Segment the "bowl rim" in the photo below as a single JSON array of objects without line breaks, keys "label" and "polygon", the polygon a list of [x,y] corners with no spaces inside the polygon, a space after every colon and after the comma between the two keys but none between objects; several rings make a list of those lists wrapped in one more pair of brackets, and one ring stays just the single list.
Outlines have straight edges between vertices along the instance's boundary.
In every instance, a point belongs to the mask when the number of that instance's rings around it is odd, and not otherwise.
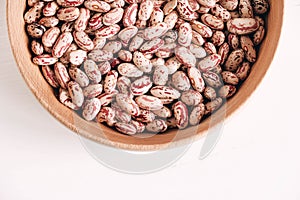
[{"label": "bowl rim", "polygon": [[[10,44],[16,63],[21,74],[27,85],[36,98],[50,114],[65,126],[81,136],[102,144],[122,149],[140,151],[152,151],[167,147],[171,148],[189,143],[206,135],[208,129],[213,127],[220,123],[223,119],[218,119],[211,124],[209,120],[205,120],[198,126],[190,127],[180,131],[180,135],[176,134],[174,136],[170,135],[175,131],[178,132],[178,130],[170,131],[164,134],[159,134],[152,137],[152,139],[143,139],[129,136],[118,133],[112,129],[103,125],[89,124],[86,131],[87,126],[81,126],[86,123],[83,119],[68,109],[69,111],[61,107],[62,111],[51,109],[51,98],[46,95],[41,95],[41,92],[47,92],[50,87],[49,85],[42,88],[38,87],[46,83],[40,83],[42,75],[40,72],[39,81],[31,81],[31,76],[27,69],[28,59],[31,65],[35,66],[31,61],[31,56],[27,56],[30,50],[28,48],[28,39],[25,38],[27,50],[22,52],[16,47],[20,45],[20,40],[24,42],[22,36],[26,35],[23,17],[26,0],[23,0],[23,8],[19,2],[6,0],[6,19]],[[237,97],[241,97],[241,92],[237,92],[233,97],[227,100],[226,106],[222,106],[219,110],[215,112],[215,116],[219,116],[221,112],[225,112],[225,120],[238,110],[249,98],[260,84],[271,64],[275,55],[280,38],[284,15],[284,0],[275,1],[270,1],[271,7],[267,22],[268,24],[270,20],[270,16],[274,18],[273,31],[267,33],[261,45],[259,55],[263,52],[270,51],[267,57],[258,56],[257,62],[253,66],[250,75],[241,86],[239,90],[244,89],[242,101]],[[15,3],[22,8],[22,13],[15,13]],[[258,71],[258,66],[265,58],[265,64],[261,71]],[[256,80],[256,84],[250,84],[250,77]],[[102,133],[91,133],[90,130],[94,131],[97,130],[102,130]],[[253,77],[255,73],[259,73],[259,77]],[[280,4],[277,6],[272,7],[272,4]],[[77,119],[80,124],[80,127],[77,126]],[[274,37],[271,42],[270,37]],[[64,111],[69,112],[64,114]],[[67,115],[68,120],[65,119]],[[15,16],[13,18],[9,16]],[[276,10],[271,11],[276,8]]]}]

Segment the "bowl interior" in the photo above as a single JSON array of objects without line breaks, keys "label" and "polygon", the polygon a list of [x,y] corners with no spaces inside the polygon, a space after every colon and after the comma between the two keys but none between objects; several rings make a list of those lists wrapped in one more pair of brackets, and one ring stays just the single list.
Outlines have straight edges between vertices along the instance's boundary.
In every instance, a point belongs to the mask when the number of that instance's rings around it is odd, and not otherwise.
[{"label": "bowl interior", "polygon": [[284,0],[269,0],[271,9],[268,15],[267,28],[267,34],[261,46],[257,62],[254,65],[249,76],[234,97],[228,100],[226,105],[216,112],[213,121],[208,119],[204,120],[198,127],[191,127],[184,130],[171,130],[163,134],[154,135],[150,137],[150,135],[143,135],[147,137],[134,137],[121,134],[110,128],[93,122],[87,122],[72,111],[67,108],[58,101],[52,91],[52,89],[44,79],[38,67],[31,62],[31,54],[28,48],[28,41],[24,26],[23,15],[26,5],[26,0],[14,1],[7,0],[7,22],[10,41],[14,56],[20,71],[27,84],[40,103],[56,118],[66,126],[75,132],[85,137],[100,143],[120,148],[132,150],[153,150],[158,149],[167,145],[176,146],[197,138],[205,133],[210,127],[223,120],[223,112],[227,118],[230,115],[242,105],[253,92],[261,81],[270,65],[274,56],[280,35],[283,16]]}]

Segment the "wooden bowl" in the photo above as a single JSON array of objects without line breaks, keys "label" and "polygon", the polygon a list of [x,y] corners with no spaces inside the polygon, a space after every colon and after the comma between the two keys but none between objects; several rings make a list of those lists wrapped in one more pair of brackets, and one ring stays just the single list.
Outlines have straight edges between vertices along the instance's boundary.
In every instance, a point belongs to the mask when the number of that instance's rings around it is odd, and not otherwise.
[{"label": "wooden bowl", "polygon": [[[134,137],[121,134],[112,129],[94,122],[87,122],[59,102],[54,95],[51,88],[44,79],[38,67],[31,62],[31,54],[28,48],[28,39],[25,30],[23,17],[26,4],[26,0],[14,1],[16,0],[7,0],[7,20],[9,37],[14,56],[20,71],[27,84],[33,93],[40,102],[52,115],[69,128],[80,135],[105,145],[132,150],[153,150],[161,148],[167,145],[176,146],[193,140],[204,134],[210,127],[222,121],[222,117],[216,117],[212,123],[209,118],[205,120],[197,127],[191,127],[182,131],[174,130],[169,131],[164,134],[160,134],[145,138]],[[267,34],[261,46],[257,62],[255,63],[249,76],[243,84],[235,96],[228,101],[225,107],[216,112],[215,116],[222,116],[222,112],[226,111],[225,117],[227,117],[240,107],[249,97],[260,83],[271,63],[279,40],[282,25],[284,5],[284,0],[270,0],[271,9],[268,15],[267,26]]]}]

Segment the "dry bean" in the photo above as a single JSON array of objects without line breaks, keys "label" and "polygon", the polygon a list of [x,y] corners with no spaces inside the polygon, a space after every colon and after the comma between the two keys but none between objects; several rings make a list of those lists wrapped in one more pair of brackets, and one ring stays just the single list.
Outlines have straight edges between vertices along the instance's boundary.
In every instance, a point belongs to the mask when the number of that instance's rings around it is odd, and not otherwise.
[{"label": "dry bean", "polygon": [[155,120],[155,114],[152,112],[148,110],[144,110],[142,109],[141,108],[140,113],[139,115],[134,117],[135,119],[136,120],[143,123],[149,123]]},{"label": "dry bean", "polygon": [[150,132],[155,133],[163,132],[167,130],[167,125],[164,120],[158,119],[156,120],[154,120],[154,121],[147,124],[146,126],[146,130]]},{"label": "dry bean", "polygon": [[163,105],[160,99],[156,97],[148,95],[140,95],[142,96],[138,96],[135,100],[139,107],[143,109],[150,110],[157,110],[162,108],[163,106]]},{"label": "dry bean", "polygon": [[168,81],[168,77],[169,71],[167,67],[163,65],[158,65],[160,66],[156,66],[153,73],[153,77],[152,78],[155,85],[166,85],[167,81]]},{"label": "dry bean", "polygon": [[225,85],[221,87],[218,92],[219,97],[224,98],[229,98],[234,95],[236,91],[236,87],[232,85]]},{"label": "dry bean", "polygon": [[174,112],[174,116],[176,120],[176,125],[179,129],[183,129],[187,127],[188,125],[189,119],[188,110],[186,106],[183,102],[179,101],[175,103],[172,108]]},{"label": "dry bean", "polygon": [[86,100],[83,107],[83,111],[82,114],[83,118],[87,120],[87,121],[91,121],[96,117],[99,112],[101,108],[101,104],[100,100],[96,98],[91,98],[93,99]]},{"label": "dry bean", "polygon": [[106,122],[108,126],[114,126],[115,122],[116,124],[115,116],[115,112],[112,108],[108,107],[102,107],[97,116],[96,119],[97,122],[100,123]]},{"label": "dry bean", "polygon": [[163,99],[176,99],[180,98],[181,95],[179,91],[171,87],[167,86],[157,86],[153,87],[150,91],[151,94],[156,97]]},{"label": "dry bean", "polygon": [[130,88],[133,95],[137,96],[142,95],[147,93],[152,86],[152,82],[150,78],[148,76],[144,76],[142,77],[137,79],[132,83]]},{"label": "dry bean", "polygon": [[197,105],[199,106],[194,107],[190,114],[190,116],[189,121],[190,125],[198,125],[205,113],[205,105],[201,103],[202,104]]}]

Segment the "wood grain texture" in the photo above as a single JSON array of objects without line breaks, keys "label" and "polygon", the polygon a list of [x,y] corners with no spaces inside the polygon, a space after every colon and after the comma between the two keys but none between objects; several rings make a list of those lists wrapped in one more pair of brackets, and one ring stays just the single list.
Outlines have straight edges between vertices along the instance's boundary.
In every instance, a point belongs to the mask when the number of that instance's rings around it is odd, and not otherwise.
[{"label": "wood grain texture", "polygon": [[144,137],[134,137],[121,134],[110,128],[93,122],[87,122],[59,102],[54,95],[51,88],[44,79],[38,67],[31,62],[31,54],[28,48],[28,41],[24,26],[23,16],[26,4],[26,0],[15,1],[7,0],[7,17],[8,31],[12,50],[17,64],[22,75],[28,86],[39,101],[53,116],[66,126],[80,135],[105,145],[132,150],[140,150],[142,151],[159,149],[167,146],[172,147],[187,143],[199,138],[205,134],[209,128],[222,121],[224,111],[226,118],[240,107],[250,96],[260,83],[267,71],[271,63],[276,50],[280,35],[282,25],[284,5],[284,0],[270,0],[271,8],[268,18],[267,27],[267,34],[261,47],[258,59],[252,68],[252,71],[235,96],[229,100],[225,106],[214,114],[214,120],[207,119],[198,126],[189,128],[184,130],[173,130],[169,131],[164,134],[155,135],[143,134]]}]

